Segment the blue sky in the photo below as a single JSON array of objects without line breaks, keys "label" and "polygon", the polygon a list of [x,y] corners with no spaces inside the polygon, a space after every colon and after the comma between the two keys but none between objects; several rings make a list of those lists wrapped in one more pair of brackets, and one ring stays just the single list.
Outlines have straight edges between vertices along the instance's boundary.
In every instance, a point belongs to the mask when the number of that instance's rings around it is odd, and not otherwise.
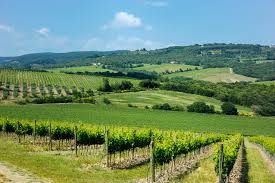
[{"label": "blue sky", "polygon": [[0,0],[0,56],[10,56],[38,52],[60,52],[75,51],[98,50],[109,50],[128,49],[132,50],[140,48],[154,49],[174,45],[185,45],[217,42],[234,43],[252,43],[268,45],[275,44],[275,0],[269,0],[161,0],[52,0]]}]

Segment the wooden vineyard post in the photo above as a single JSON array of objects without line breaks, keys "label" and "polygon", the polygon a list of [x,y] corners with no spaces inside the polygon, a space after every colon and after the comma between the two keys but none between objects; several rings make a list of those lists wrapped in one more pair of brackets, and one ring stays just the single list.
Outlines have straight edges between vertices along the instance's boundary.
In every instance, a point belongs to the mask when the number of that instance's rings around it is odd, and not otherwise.
[{"label": "wooden vineyard post", "polygon": [[19,126],[19,120],[17,123],[17,131],[18,139],[18,143],[21,143],[20,135]]},{"label": "wooden vineyard post", "polygon": [[50,122],[49,131],[49,148],[51,152],[52,150],[52,126]]},{"label": "wooden vineyard post", "polygon": [[35,119],[34,123],[34,127],[33,138],[34,138],[33,141],[33,145],[35,145],[36,137],[36,129],[37,121]]},{"label": "wooden vineyard post", "polygon": [[109,167],[109,151],[108,153],[109,149],[108,150],[109,142],[109,130],[106,130],[105,128],[105,144],[106,158],[106,166]]},{"label": "wooden vineyard post", "polygon": [[220,145],[219,158],[219,183],[224,183],[223,178],[223,173],[222,175],[223,171],[223,159],[224,161],[223,154],[223,144]]},{"label": "wooden vineyard post", "polygon": [[[132,147],[132,159],[134,159],[134,157],[135,147],[134,149],[135,144],[133,142]],[[136,135],[136,131],[135,129],[133,133],[134,138],[135,140]]]},{"label": "wooden vineyard post", "polygon": [[[177,136],[175,132],[174,137],[174,145],[176,148],[177,142]],[[175,170],[176,167],[176,160],[174,156],[173,161],[173,166]]]},{"label": "wooden vineyard post", "polygon": [[77,147],[77,126],[75,126],[74,131],[74,138],[75,152],[76,157],[77,155],[77,150],[78,152]]},{"label": "wooden vineyard post", "polygon": [[150,163],[151,167],[151,172],[152,176],[151,178],[151,182],[155,182],[155,167],[154,152],[154,136],[152,133],[151,137],[150,152],[150,159],[151,165]]}]

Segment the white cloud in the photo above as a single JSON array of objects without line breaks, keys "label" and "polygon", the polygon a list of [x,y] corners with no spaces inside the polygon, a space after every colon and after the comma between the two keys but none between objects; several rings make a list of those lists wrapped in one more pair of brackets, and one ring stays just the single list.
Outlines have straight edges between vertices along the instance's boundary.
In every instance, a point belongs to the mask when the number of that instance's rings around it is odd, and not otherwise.
[{"label": "white cloud", "polygon": [[122,12],[117,12],[114,17],[112,21],[109,23],[103,26],[103,29],[114,28],[137,28],[142,26],[142,20],[138,17],[132,14],[126,12],[120,11]]},{"label": "white cloud", "polygon": [[50,31],[50,29],[45,27],[41,28],[35,31],[39,34],[39,35],[47,37],[49,35]]},{"label": "white cloud", "polygon": [[11,26],[2,24],[0,24],[0,31],[7,32],[13,32],[14,30]]},{"label": "white cloud", "polygon": [[168,3],[164,1],[145,1],[145,4],[149,6],[158,7],[164,7],[168,6]]}]

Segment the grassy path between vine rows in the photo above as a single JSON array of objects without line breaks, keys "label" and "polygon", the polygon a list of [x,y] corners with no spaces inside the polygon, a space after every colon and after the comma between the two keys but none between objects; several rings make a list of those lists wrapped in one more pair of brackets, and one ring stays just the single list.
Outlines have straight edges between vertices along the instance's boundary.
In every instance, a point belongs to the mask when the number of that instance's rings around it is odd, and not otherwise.
[{"label": "grassy path between vine rows", "polygon": [[19,170],[11,165],[3,164],[5,163],[0,163],[0,183],[4,182],[17,183],[17,182],[24,183],[34,182],[39,183],[45,183],[50,181],[44,180],[43,180],[37,177],[32,175],[32,174],[28,172],[23,170]]},{"label": "grassy path between vine rows", "polygon": [[198,168],[194,170],[189,174],[185,175],[182,177],[178,179],[173,181],[173,183],[195,183],[199,182],[208,183],[213,183],[217,181],[217,177],[215,173],[214,166],[213,156],[211,156],[208,158],[203,160],[199,163]]},{"label": "grassy path between vine rows", "polygon": [[[40,152],[34,152],[33,148],[29,146],[25,146],[17,144],[13,142],[0,139],[0,163],[10,164],[16,167],[16,169],[23,169],[36,177],[40,177],[44,180],[45,179],[57,183],[70,183],[79,182],[77,183],[98,182],[106,182],[110,183],[114,182],[135,182],[133,181],[146,176],[146,165],[138,167],[133,169],[125,170],[107,170],[98,164],[102,161],[98,156],[91,156],[87,157],[82,156],[77,158],[73,155],[56,155]],[[6,178],[1,171],[0,176],[0,180]]]},{"label": "grassy path between vine rows", "polygon": [[246,140],[245,142],[246,144],[247,159],[248,165],[248,178],[250,183],[275,183],[275,174],[273,174],[269,166],[270,166],[264,157],[262,156],[259,148]]}]

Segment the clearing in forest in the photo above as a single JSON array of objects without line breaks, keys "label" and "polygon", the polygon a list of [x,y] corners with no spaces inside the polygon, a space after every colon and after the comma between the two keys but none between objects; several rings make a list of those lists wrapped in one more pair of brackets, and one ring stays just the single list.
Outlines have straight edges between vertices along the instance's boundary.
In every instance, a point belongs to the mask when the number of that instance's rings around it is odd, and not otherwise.
[{"label": "clearing in forest", "polygon": [[182,72],[164,75],[170,78],[175,77],[180,77],[180,76],[194,79],[195,80],[202,80],[214,82],[224,82],[231,83],[243,81],[252,81],[252,82],[256,80],[255,78],[248,77],[241,75],[233,73],[231,69],[229,68],[206,68],[208,69],[194,70],[186,72]]}]

